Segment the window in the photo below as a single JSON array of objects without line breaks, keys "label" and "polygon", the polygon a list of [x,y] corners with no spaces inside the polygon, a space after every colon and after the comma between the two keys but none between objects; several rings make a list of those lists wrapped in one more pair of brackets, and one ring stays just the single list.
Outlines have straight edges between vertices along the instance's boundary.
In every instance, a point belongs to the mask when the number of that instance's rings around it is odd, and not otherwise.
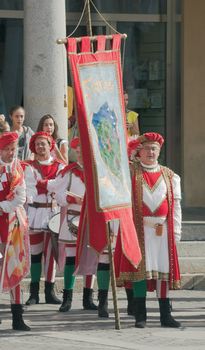
[{"label": "window", "polygon": [[0,19],[0,113],[8,114],[8,111],[12,105],[18,104],[22,104],[23,88],[23,21],[16,19]]},{"label": "window", "polygon": [[1,0],[0,3],[0,10],[23,10],[23,0]]},{"label": "window", "polygon": [[[134,14],[132,13],[141,14],[166,14],[166,0],[109,0],[92,0],[95,5],[99,11],[106,13],[129,13]],[[66,0],[66,11],[77,12],[82,11],[84,4],[84,0]],[[94,11],[92,4],[90,4],[91,11]]]}]

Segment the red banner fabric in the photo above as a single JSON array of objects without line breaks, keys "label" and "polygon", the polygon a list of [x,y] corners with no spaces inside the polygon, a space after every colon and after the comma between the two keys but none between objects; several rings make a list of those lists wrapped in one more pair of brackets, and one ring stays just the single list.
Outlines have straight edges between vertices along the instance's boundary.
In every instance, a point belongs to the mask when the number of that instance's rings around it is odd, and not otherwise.
[{"label": "red banner fabric", "polygon": [[[78,124],[85,175],[87,217],[89,228],[89,245],[96,251],[100,253],[107,247],[107,222],[114,220],[119,219],[120,245],[122,254],[133,266],[137,267],[141,258],[136,231],[133,221],[132,214],[131,187],[127,154],[126,139],[126,131],[121,66],[120,53],[121,35],[113,35],[113,39],[107,43],[105,36],[98,36],[96,42],[91,43],[89,37],[83,37],[81,43],[77,43],[77,38],[68,38],[67,46],[68,56],[73,83]],[[110,46],[109,50],[104,50],[108,45]],[[95,53],[92,49],[96,49]]]}]

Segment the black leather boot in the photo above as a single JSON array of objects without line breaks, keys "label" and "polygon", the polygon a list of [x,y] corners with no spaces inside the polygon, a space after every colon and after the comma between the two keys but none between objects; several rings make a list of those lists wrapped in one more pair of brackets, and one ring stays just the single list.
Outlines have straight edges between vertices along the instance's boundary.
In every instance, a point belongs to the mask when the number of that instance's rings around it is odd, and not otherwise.
[{"label": "black leather boot", "polygon": [[30,327],[25,324],[22,316],[23,312],[23,308],[21,304],[11,304],[12,320],[12,328],[15,330],[26,331],[30,331]]},{"label": "black leather boot", "polygon": [[129,315],[133,315],[134,317],[133,302],[133,289],[130,289],[126,288],[125,290],[126,292],[128,305],[127,303],[127,314]]},{"label": "black leather boot", "polygon": [[169,298],[159,298],[158,301],[159,299],[160,314],[160,318],[161,326],[165,327],[176,328],[180,328],[181,326],[180,322],[177,321],[172,317],[171,312],[170,302]]},{"label": "black leather boot", "polygon": [[98,298],[99,302],[98,309],[98,316],[103,318],[107,318],[109,317],[108,308],[108,290],[99,290],[98,293]]},{"label": "black leather boot", "polygon": [[57,297],[55,294],[54,287],[54,283],[45,281],[45,302],[48,304],[61,304],[61,302]]},{"label": "black leather boot", "polygon": [[71,289],[68,290],[64,289],[63,292],[63,301],[59,309],[60,312],[67,312],[71,309],[73,293],[73,290]]},{"label": "black leather boot", "polygon": [[135,319],[135,327],[138,328],[145,328],[146,326],[147,315],[146,308],[146,298],[144,297],[134,297],[133,300],[133,307]]},{"label": "black leather boot", "polygon": [[31,282],[30,285],[30,294],[29,298],[26,302],[26,305],[30,305],[39,304],[39,282]]},{"label": "black leather boot", "polygon": [[89,288],[84,288],[83,291],[83,306],[84,310],[96,310],[99,308],[94,304],[93,299],[93,289]]}]

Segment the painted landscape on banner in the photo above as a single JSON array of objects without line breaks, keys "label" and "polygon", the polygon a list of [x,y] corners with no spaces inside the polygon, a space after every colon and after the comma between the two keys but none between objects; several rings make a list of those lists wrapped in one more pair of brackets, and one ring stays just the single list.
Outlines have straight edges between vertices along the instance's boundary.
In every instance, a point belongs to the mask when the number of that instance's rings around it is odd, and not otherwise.
[{"label": "painted landscape on banner", "polygon": [[91,140],[97,179],[96,183],[99,202],[98,204],[101,209],[129,205],[131,201],[129,168],[127,154],[122,107],[120,96],[120,90],[118,84],[117,66],[115,62],[111,63],[99,62],[97,63],[78,65],[79,75],[86,112],[87,123]]}]

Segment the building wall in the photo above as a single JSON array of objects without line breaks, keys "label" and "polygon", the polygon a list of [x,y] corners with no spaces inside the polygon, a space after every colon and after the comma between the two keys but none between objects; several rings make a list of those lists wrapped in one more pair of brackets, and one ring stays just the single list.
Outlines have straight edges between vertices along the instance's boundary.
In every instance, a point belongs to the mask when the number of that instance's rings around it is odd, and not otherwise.
[{"label": "building wall", "polygon": [[182,119],[182,123],[183,165],[183,176],[184,206],[189,207],[205,207],[205,185],[204,181],[205,173],[205,90],[205,49],[204,40],[205,24],[204,20],[205,16],[205,0],[184,0],[183,7],[183,50],[182,65],[183,69],[182,86],[182,107],[183,112]]}]

